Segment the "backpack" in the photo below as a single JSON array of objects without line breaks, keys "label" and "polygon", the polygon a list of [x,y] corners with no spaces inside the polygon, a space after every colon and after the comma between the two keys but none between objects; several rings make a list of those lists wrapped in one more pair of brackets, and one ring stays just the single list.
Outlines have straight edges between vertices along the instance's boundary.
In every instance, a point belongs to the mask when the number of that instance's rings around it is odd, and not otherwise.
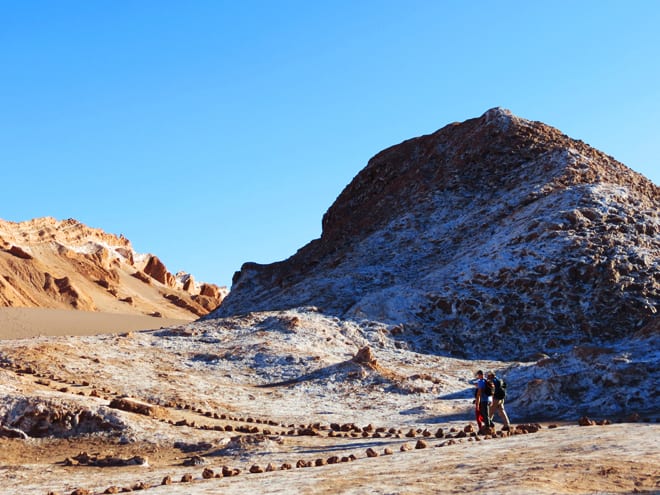
[{"label": "backpack", "polygon": [[487,380],[485,380],[485,385],[482,392],[484,396],[492,396],[494,393],[494,387],[493,383]]},{"label": "backpack", "polygon": [[506,396],[506,390],[507,386],[504,380],[500,378],[495,377],[493,381],[495,389],[494,392],[494,398],[498,400],[503,400]]}]

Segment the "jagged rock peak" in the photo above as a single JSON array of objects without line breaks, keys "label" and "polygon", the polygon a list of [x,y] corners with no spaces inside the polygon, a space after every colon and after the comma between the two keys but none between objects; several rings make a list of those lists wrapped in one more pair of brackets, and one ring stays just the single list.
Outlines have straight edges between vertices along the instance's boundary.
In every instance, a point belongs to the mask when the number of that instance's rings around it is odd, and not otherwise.
[{"label": "jagged rock peak", "polygon": [[505,131],[515,117],[510,110],[499,107],[494,107],[485,112],[482,117],[486,124],[499,126]]},{"label": "jagged rock peak", "polygon": [[405,326],[421,335],[430,330],[422,345],[429,350],[484,348],[480,338],[490,334],[512,335],[508,341],[523,344],[522,334],[536,340],[534,345],[550,343],[554,345],[582,339],[619,336],[642,326],[658,309],[659,282],[655,275],[660,269],[660,189],[650,181],[604,153],[545,124],[520,118],[501,108],[490,109],[478,118],[448,125],[432,134],[410,139],[377,153],[347,186],[322,218],[322,235],[286,260],[268,265],[246,263],[234,277],[232,291],[212,317],[264,310],[275,310],[314,305],[333,315],[372,319]]}]

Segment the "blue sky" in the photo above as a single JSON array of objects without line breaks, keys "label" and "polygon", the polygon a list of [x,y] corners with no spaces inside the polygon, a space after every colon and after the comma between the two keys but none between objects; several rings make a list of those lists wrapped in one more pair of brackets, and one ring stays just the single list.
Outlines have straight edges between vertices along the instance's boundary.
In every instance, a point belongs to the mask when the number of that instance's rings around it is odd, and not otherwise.
[{"label": "blue sky", "polygon": [[608,153],[660,185],[660,1],[421,1],[242,1],[0,0],[0,163],[2,167],[1,218],[15,222],[43,216],[74,219],[114,234],[125,234],[137,251],[157,254],[172,272],[183,270],[204,281],[230,286],[232,274],[246,261],[266,263],[284,259],[321,233],[321,216],[370,157],[386,147],[502,105],[523,118],[543,121]]}]

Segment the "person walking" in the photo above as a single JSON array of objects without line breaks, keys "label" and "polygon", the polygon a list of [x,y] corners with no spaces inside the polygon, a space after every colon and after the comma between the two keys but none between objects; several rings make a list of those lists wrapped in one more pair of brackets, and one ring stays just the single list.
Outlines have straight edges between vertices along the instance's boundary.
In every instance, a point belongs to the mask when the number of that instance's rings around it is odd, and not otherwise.
[{"label": "person walking", "polygon": [[494,385],[490,383],[484,378],[484,374],[482,370],[476,372],[477,380],[476,385],[477,389],[475,401],[478,405],[480,414],[483,419],[485,428],[494,426],[491,419],[491,408],[493,399]]},{"label": "person walking", "polygon": [[494,423],[492,421],[496,411],[504,424],[503,429],[507,431],[510,429],[510,422],[504,406],[504,402],[506,397],[506,385],[503,380],[496,376],[494,373],[490,372],[487,377],[488,381],[492,381],[494,387],[493,400],[490,412],[489,423],[490,421],[491,427]]}]

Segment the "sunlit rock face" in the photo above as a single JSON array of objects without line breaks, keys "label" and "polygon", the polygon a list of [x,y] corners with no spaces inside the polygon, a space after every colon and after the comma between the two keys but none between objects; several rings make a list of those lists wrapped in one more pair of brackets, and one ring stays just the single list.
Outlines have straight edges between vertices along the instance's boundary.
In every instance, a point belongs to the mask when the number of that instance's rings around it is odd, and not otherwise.
[{"label": "sunlit rock face", "polygon": [[228,290],[210,284],[196,284],[191,275],[185,273],[171,274],[156,255],[135,253],[128,239],[87,226],[73,219],[61,221],[48,217],[21,222],[0,221],[0,307],[35,307],[136,314],[156,314],[176,318],[189,318],[204,315],[219,305]]}]

